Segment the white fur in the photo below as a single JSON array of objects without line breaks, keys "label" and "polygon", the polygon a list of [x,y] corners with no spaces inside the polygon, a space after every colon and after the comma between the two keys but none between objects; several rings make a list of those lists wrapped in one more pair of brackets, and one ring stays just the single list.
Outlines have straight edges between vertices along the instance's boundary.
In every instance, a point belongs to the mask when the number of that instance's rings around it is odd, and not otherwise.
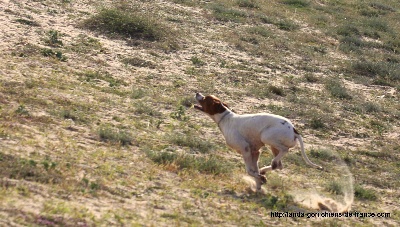
[{"label": "white fur", "polygon": [[[245,162],[247,173],[256,179],[257,190],[261,190],[261,184],[266,182],[266,178],[262,175],[267,171],[277,168],[282,169],[281,159],[288,151],[288,150],[296,145],[296,139],[300,142],[302,155],[304,159],[308,164],[317,168],[323,168],[309,161],[304,151],[304,147],[302,137],[296,133],[293,124],[287,119],[281,116],[265,113],[240,115],[233,112],[226,107],[225,112],[212,115],[208,114],[218,125],[225,139],[228,146],[237,151],[243,156]],[[259,149],[265,145],[269,145],[279,151],[279,153],[272,161],[271,165],[260,169],[258,166],[258,161],[260,153]],[[196,97],[198,101],[202,100],[204,96],[197,92]]]}]

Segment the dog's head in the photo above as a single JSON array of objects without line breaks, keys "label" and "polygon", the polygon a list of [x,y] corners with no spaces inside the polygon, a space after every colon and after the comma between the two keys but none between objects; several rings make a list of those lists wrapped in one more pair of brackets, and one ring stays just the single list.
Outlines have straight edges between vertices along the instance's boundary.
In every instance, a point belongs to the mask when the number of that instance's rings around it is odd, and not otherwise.
[{"label": "dog's head", "polygon": [[217,114],[222,113],[228,109],[227,105],[219,100],[218,98],[212,95],[204,96],[200,93],[196,93],[196,95],[195,97],[199,105],[194,105],[194,109],[195,108],[211,116]]}]

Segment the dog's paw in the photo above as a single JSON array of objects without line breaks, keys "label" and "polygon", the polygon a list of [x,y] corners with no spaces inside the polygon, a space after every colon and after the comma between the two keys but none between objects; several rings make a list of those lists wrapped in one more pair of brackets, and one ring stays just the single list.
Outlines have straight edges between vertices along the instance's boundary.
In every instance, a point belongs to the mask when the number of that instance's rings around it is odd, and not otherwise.
[{"label": "dog's paw", "polygon": [[266,171],[271,171],[272,169],[272,167],[270,166],[266,166],[261,168],[260,167],[259,171],[261,175],[264,175],[268,172]]},{"label": "dog's paw", "polygon": [[271,165],[272,169],[273,170],[277,169],[279,165],[279,163],[275,161],[272,161]]},{"label": "dog's paw", "polygon": [[261,184],[265,184],[267,181],[266,177],[265,176],[260,174],[259,176],[261,181]]}]

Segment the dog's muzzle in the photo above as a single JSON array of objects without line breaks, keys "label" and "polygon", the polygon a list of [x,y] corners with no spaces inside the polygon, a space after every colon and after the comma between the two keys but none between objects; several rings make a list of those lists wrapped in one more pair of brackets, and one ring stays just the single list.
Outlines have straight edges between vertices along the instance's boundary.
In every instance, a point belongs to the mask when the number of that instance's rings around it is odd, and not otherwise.
[{"label": "dog's muzzle", "polygon": [[195,97],[197,101],[200,101],[204,99],[204,96],[200,93],[196,93],[196,96]]},{"label": "dog's muzzle", "polygon": [[200,101],[202,101],[205,97],[200,93],[196,93],[195,98],[198,103],[199,104],[195,104],[194,107],[196,109],[203,111],[203,108],[201,104],[200,105]]}]

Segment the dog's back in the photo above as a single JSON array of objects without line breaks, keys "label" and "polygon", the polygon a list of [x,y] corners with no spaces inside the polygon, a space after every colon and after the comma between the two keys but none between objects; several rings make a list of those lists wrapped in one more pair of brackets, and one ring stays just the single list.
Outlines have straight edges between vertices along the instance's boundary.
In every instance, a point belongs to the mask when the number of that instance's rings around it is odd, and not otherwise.
[{"label": "dog's back", "polygon": [[[291,122],[287,119],[281,116],[276,115],[272,114],[260,113],[258,114],[245,114],[243,115],[233,114],[225,119],[221,123],[220,127],[223,134],[228,144],[235,143],[238,137],[241,137],[252,144],[256,144],[256,147],[261,147],[266,144],[271,145],[271,142],[276,142],[277,138],[283,142],[287,143],[293,147],[294,137],[293,126]],[[270,135],[274,137],[275,138],[269,138]]]}]

